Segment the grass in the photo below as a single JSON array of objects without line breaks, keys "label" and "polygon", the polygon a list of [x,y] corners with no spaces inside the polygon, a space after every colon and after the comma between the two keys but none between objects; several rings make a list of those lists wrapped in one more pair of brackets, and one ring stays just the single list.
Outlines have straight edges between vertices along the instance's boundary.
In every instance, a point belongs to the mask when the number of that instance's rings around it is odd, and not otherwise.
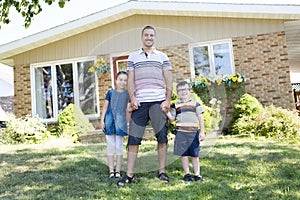
[{"label": "grass", "polygon": [[202,148],[201,173],[206,183],[186,183],[182,180],[183,172],[180,161],[171,155],[172,147],[169,148],[167,171],[171,182],[167,184],[159,182],[156,176],[155,164],[157,164],[157,157],[155,151],[155,143],[145,142],[141,147],[139,161],[136,168],[141,170],[136,175],[134,183],[118,189],[115,180],[108,179],[108,170],[105,164],[105,144],[71,144],[60,142],[41,145],[0,145],[0,199],[90,199],[221,199],[300,199],[300,140],[275,141],[263,139],[228,137],[220,137],[215,144]]}]

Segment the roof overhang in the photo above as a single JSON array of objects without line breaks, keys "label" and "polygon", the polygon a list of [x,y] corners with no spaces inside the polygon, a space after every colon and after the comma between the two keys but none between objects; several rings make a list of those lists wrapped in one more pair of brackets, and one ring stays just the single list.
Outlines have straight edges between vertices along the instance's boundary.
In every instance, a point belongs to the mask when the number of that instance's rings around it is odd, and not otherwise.
[{"label": "roof overhang", "polygon": [[183,16],[215,17],[230,18],[244,18],[267,19],[273,19],[296,20],[300,19],[300,5],[280,5],[276,4],[272,5],[260,4],[239,4],[217,3],[179,2],[170,1],[166,2],[146,1],[130,1],[101,11],[49,29],[0,46],[0,62],[9,65],[13,65],[12,59],[8,59],[13,56],[63,39],[72,36],[119,20],[134,15],[150,15]]}]

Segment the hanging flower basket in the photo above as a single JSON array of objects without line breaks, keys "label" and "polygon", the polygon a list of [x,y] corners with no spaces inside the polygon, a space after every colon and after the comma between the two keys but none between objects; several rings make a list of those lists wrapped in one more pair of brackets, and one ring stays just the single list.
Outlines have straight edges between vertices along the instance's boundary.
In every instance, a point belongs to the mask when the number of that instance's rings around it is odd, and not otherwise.
[{"label": "hanging flower basket", "polygon": [[238,99],[245,91],[245,77],[239,73],[235,73],[237,74],[231,74],[223,75],[219,77],[206,77],[202,75],[196,76],[194,81],[191,83],[193,91],[201,98],[201,100],[205,103],[209,102],[211,98],[217,97],[219,100],[222,96],[227,96],[228,101],[231,102],[234,95],[238,95],[237,96]]},{"label": "hanging flower basket", "polygon": [[202,75],[198,75],[200,76],[196,76],[195,80],[193,81],[191,85],[194,92],[200,97],[203,102],[207,104],[209,101],[209,95],[210,87],[211,83],[208,78],[207,78]]},{"label": "hanging flower basket", "polygon": [[88,72],[92,72],[90,73],[96,72],[100,77],[102,79],[106,78],[109,74],[110,70],[110,66],[106,64],[106,61],[102,58],[98,59],[97,59],[95,63],[89,68]]}]

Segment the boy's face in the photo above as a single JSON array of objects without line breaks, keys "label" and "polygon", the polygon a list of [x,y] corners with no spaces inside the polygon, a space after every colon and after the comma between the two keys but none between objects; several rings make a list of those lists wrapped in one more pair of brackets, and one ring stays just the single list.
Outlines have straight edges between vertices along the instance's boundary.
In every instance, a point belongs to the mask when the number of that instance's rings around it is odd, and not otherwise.
[{"label": "boy's face", "polygon": [[188,85],[183,85],[185,86],[179,86],[177,89],[177,93],[180,99],[184,101],[189,99],[190,97],[190,89]]}]

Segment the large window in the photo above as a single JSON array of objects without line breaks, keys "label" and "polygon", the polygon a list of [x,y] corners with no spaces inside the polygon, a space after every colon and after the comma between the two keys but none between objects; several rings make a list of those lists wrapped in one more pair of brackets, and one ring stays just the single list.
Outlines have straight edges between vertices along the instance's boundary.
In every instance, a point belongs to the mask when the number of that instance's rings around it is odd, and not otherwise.
[{"label": "large window", "polygon": [[60,113],[71,103],[77,105],[87,117],[92,118],[100,117],[97,89],[97,78],[95,73],[89,73],[88,70],[94,63],[96,59],[84,59],[82,60],[74,60],[59,62],[35,64],[31,66],[32,104],[32,114],[41,117],[44,121],[53,122],[57,121],[58,115]]},{"label": "large window", "polygon": [[233,56],[232,45],[231,40],[223,40],[221,41],[209,42],[190,45],[190,54],[191,68],[192,76],[197,75],[209,76],[213,76],[227,74],[234,74],[234,67]]}]

